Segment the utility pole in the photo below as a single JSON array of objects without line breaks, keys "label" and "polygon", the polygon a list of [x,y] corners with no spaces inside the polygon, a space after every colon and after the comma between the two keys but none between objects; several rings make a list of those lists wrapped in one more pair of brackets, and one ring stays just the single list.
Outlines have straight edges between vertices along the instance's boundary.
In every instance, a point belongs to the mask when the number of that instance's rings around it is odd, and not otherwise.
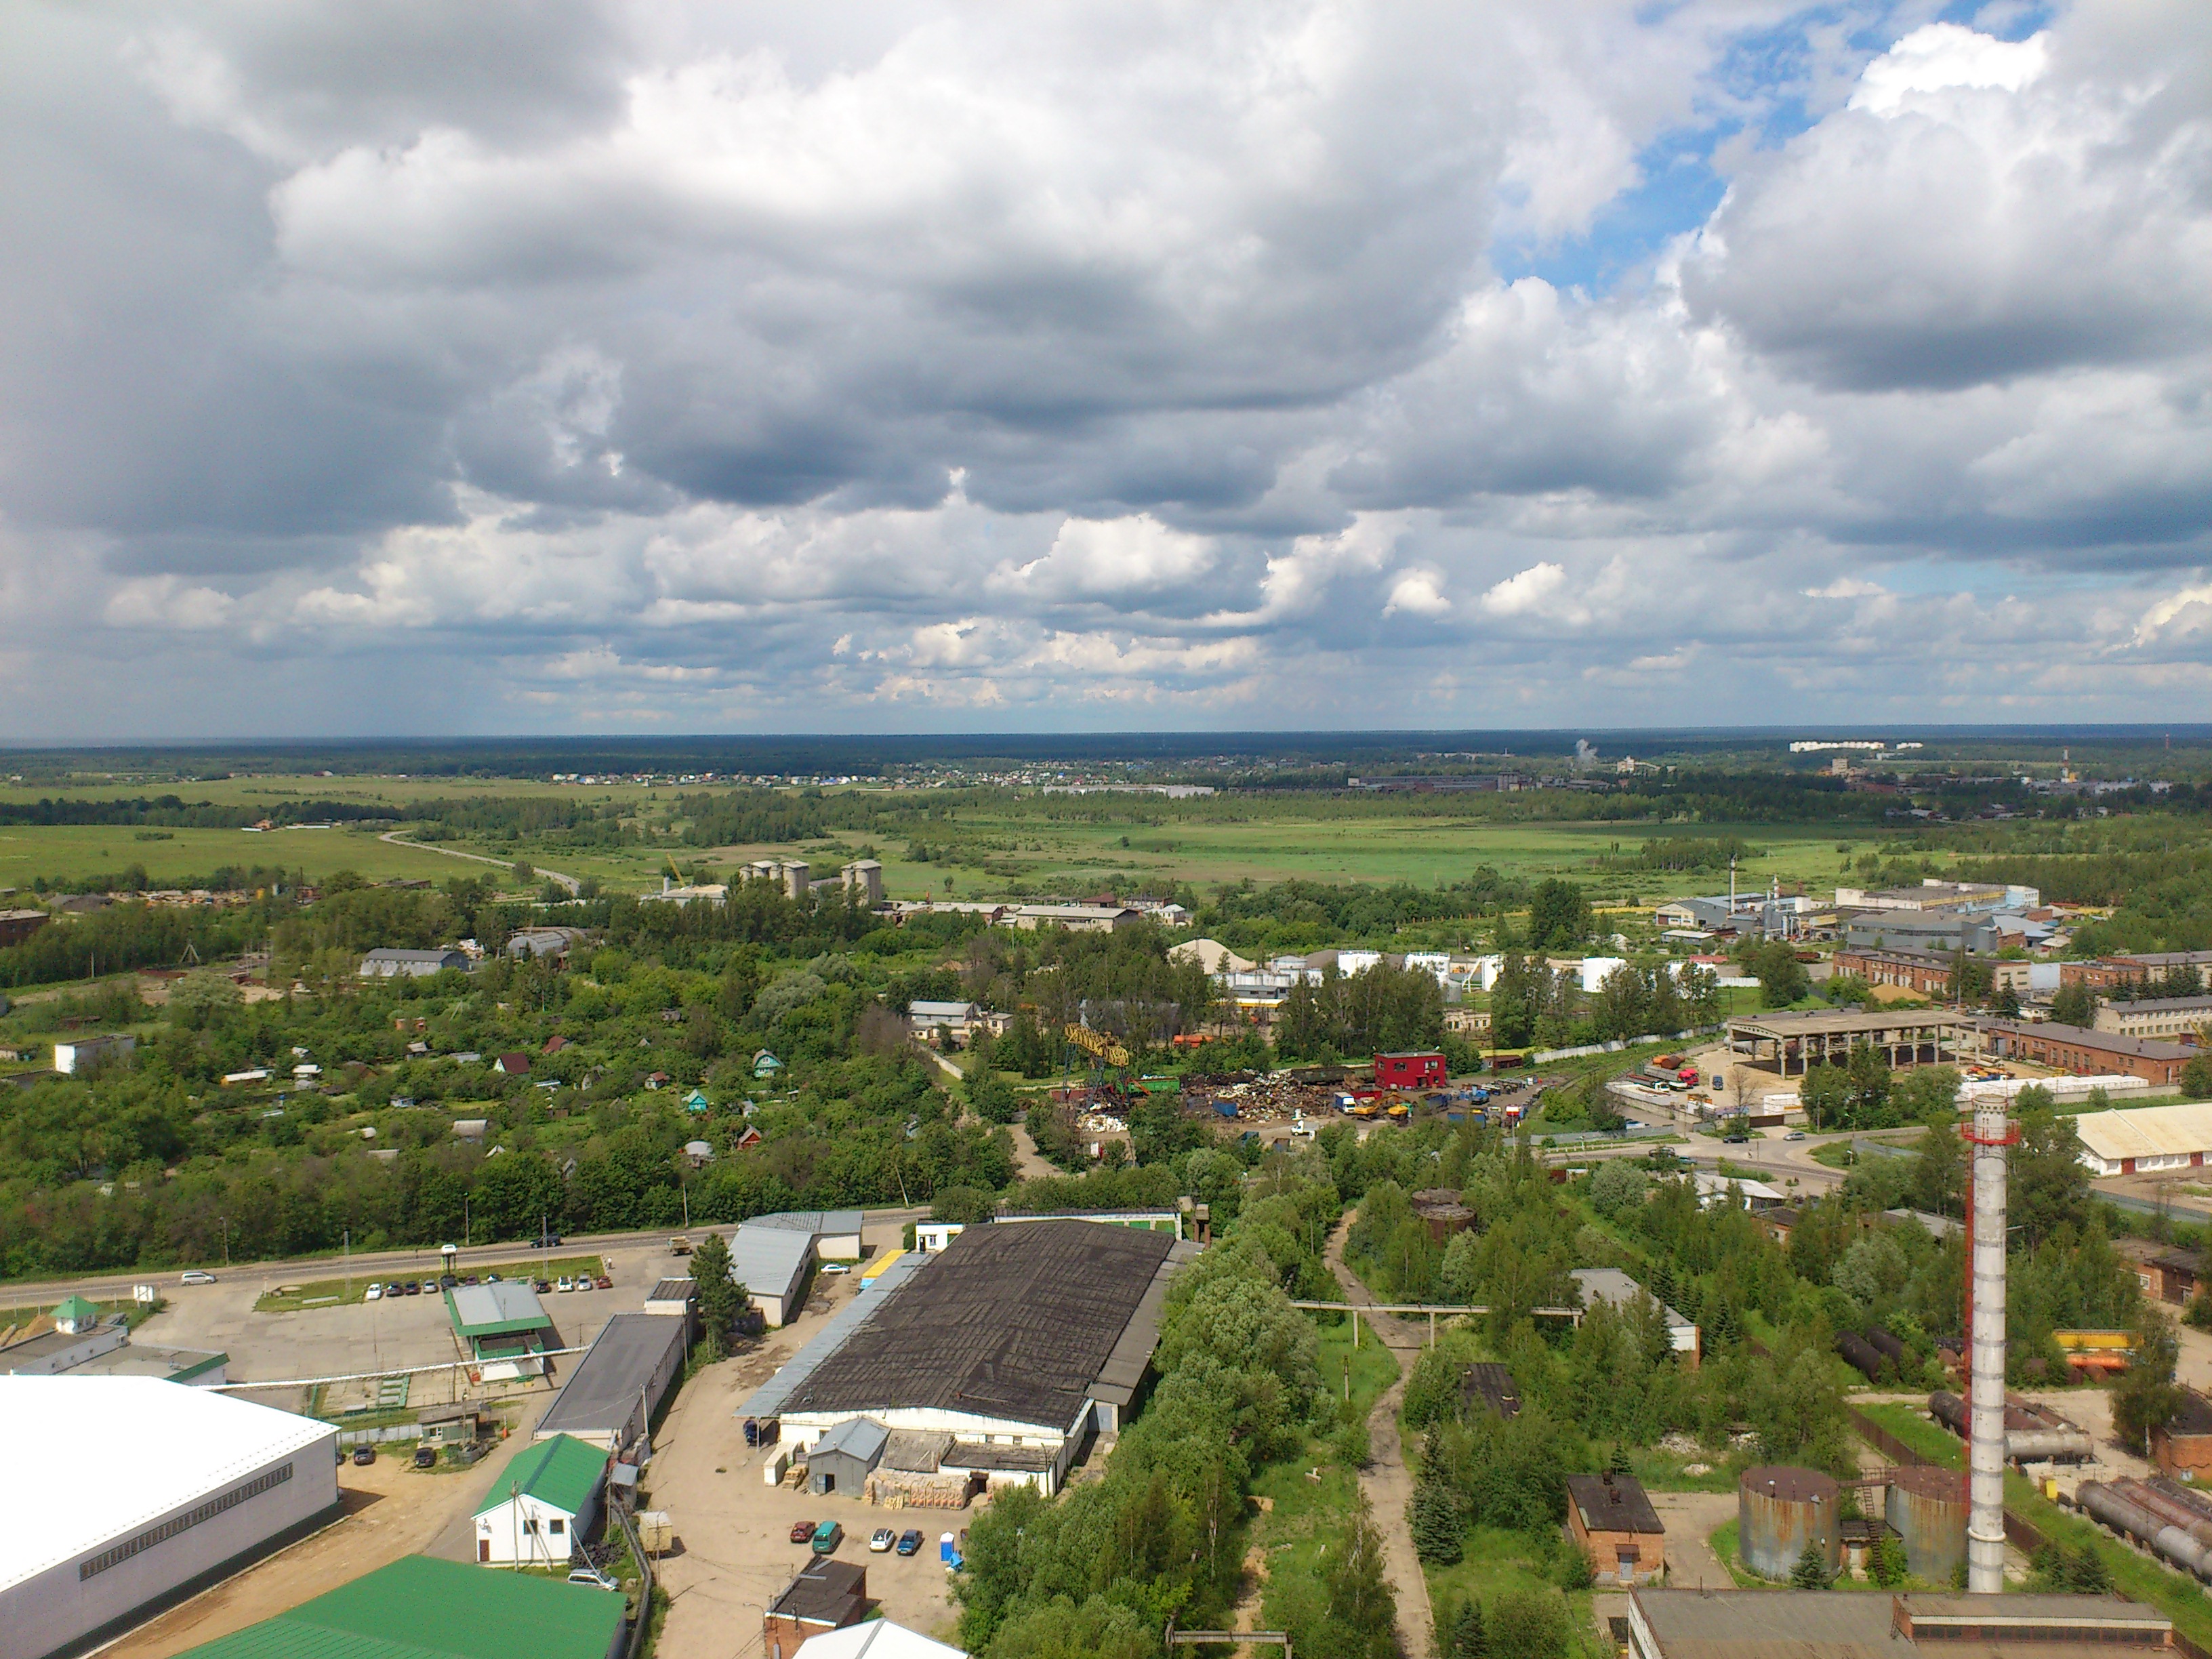
[{"label": "utility pole", "polygon": [[349,1227],[343,1231],[342,1247],[344,1261],[345,1290],[345,1300],[349,1302],[351,1298],[351,1288],[349,1252]]}]

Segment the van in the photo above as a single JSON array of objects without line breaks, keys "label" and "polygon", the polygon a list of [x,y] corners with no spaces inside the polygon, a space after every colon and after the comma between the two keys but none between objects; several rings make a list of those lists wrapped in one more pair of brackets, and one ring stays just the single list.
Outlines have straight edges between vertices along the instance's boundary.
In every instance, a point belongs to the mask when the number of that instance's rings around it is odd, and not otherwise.
[{"label": "van", "polygon": [[843,1535],[841,1523],[833,1520],[821,1522],[816,1528],[812,1535],[810,1547],[812,1553],[817,1555],[825,1555],[834,1553],[841,1543]]}]

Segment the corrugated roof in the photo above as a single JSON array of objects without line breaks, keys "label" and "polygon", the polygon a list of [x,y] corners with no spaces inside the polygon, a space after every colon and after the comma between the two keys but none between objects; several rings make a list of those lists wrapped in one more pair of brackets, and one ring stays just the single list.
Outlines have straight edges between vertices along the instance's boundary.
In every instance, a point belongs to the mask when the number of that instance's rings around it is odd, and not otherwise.
[{"label": "corrugated roof", "polygon": [[793,1391],[781,1409],[787,1413],[933,1407],[1063,1430],[1078,1416],[1175,1243],[1166,1236],[1146,1231],[1066,1221],[969,1228],[927,1261],[902,1294],[878,1301],[870,1316]]},{"label": "corrugated roof", "polygon": [[270,1620],[189,1650],[179,1659],[606,1659],[624,1622],[625,1598],[600,1590],[411,1554]]},{"label": "corrugated roof", "polygon": [[444,1292],[453,1325],[466,1336],[474,1337],[513,1334],[543,1328],[552,1323],[532,1286],[520,1280],[502,1280],[497,1283],[457,1286]]},{"label": "corrugated roof", "polygon": [[605,1434],[620,1429],[632,1419],[641,1392],[672,1348],[681,1348],[687,1322],[684,1316],[639,1313],[614,1314],[562,1388],[538,1426],[537,1433]]},{"label": "corrugated roof", "polygon": [[822,1436],[811,1449],[809,1459],[826,1455],[841,1455],[852,1457],[872,1467],[883,1453],[890,1435],[883,1425],[866,1417],[855,1417],[836,1425]]},{"label": "corrugated roof", "polygon": [[746,1222],[729,1239],[732,1278],[754,1293],[787,1298],[796,1291],[807,1269],[813,1250],[813,1237],[811,1233]]},{"label": "corrugated roof", "polygon": [[526,1496],[574,1516],[590,1504],[605,1473],[609,1457],[605,1450],[563,1433],[532,1444],[517,1455],[476,1514],[480,1515],[498,1508],[517,1495]]},{"label": "corrugated roof", "polygon": [[865,1211],[855,1209],[830,1211],[773,1212],[749,1218],[744,1225],[797,1231],[812,1235],[860,1234],[865,1224]]},{"label": "corrugated roof", "polygon": [[811,1376],[817,1367],[841,1347],[848,1335],[881,1305],[880,1299],[898,1291],[932,1258],[922,1253],[905,1254],[873,1280],[864,1280],[856,1297],[847,1304],[765,1383],[737,1407],[738,1416],[768,1417],[780,1413],[791,1395]]},{"label": "corrugated roof", "polygon": [[2212,1103],[2192,1103],[2169,1106],[2124,1108],[2080,1114],[2074,1120],[2075,1132],[2084,1149],[2104,1161],[2179,1155],[2212,1151]]}]

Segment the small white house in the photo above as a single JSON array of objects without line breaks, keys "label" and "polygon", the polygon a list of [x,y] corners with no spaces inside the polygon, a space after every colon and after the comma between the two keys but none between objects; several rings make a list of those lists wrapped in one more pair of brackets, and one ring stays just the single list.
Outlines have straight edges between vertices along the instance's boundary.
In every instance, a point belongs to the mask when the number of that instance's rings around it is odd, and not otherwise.
[{"label": "small white house", "polygon": [[609,1458],[606,1450],[562,1433],[526,1448],[497,1480],[474,1516],[477,1562],[489,1565],[559,1565],[568,1561],[576,1543],[588,1534],[598,1521]]}]

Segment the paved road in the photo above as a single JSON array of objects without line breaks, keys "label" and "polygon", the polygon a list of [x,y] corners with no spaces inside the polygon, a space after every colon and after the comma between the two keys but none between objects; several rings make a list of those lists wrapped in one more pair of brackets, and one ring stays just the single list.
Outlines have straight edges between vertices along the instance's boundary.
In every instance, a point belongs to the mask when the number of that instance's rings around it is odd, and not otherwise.
[{"label": "paved road", "polygon": [[[1360,1484],[1382,1538],[1386,1571],[1397,1592],[1397,1629],[1400,1651],[1410,1659],[1429,1659],[1435,1620],[1425,1575],[1411,1540],[1409,1516],[1413,1486],[1399,1430],[1398,1417],[1411,1358],[1425,1346],[1422,1333],[1394,1316],[1371,1311],[1364,1316],[1377,1339],[1405,1356],[1398,1379],[1380,1397],[1368,1417],[1370,1464],[1360,1474]],[[1357,1212],[1348,1212],[1327,1245],[1326,1259],[1348,1303],[1371,1308],[1374,1297],[1343,1261],[1344,1244]]]},{"label": "paved road", "polygon": [[[416,842],[408,838],[406,831],[392,831],[379,836],[380,840],[389,844],[509,869],[515,861]],[[540,866],[532,866],[538,876],[552,880],[574,896],[579,892],[579,878]]]},{"label": "paved road", "polygon": [[[151,1282],[173,1291],[181,1269],[173,1267],[40,1282],[0,1285],[0,1305],[30,1306],[79,1292],[101,1300],[127,1297],[133,1284]],[[291,1282],[342,1278],[349,1270],[348,1259],[337,1255],[280,1261],[240,1261],[233,1265],[205,1264],[219,1279],[226,1273],[250,1274],[257,1280]],[[351,1254],[349,1269],[356,1279],[368,1279],[387,1276],[416,1279],[439,1270],[441,1256],[434,1244],[376,1252],[358,1251]],[[631,1249],[663,1243],[681,1227],[566,1237],[554,1254],[567,1255],[611,1249]],[[457,1260],[462,1268],[503,1262],[526,1256],[531,1244],[526,1240],[463,1247]],[[898,1226],[929,1217],[929,1207],[919,1206],[866,1210],[871,1227],[879,1219]],[[697,1223],[691,1229],[694,1237],[709,1229],[711,1224]],[[712,1224],[713,1230],[727,1231],[727,1224]]]}]

